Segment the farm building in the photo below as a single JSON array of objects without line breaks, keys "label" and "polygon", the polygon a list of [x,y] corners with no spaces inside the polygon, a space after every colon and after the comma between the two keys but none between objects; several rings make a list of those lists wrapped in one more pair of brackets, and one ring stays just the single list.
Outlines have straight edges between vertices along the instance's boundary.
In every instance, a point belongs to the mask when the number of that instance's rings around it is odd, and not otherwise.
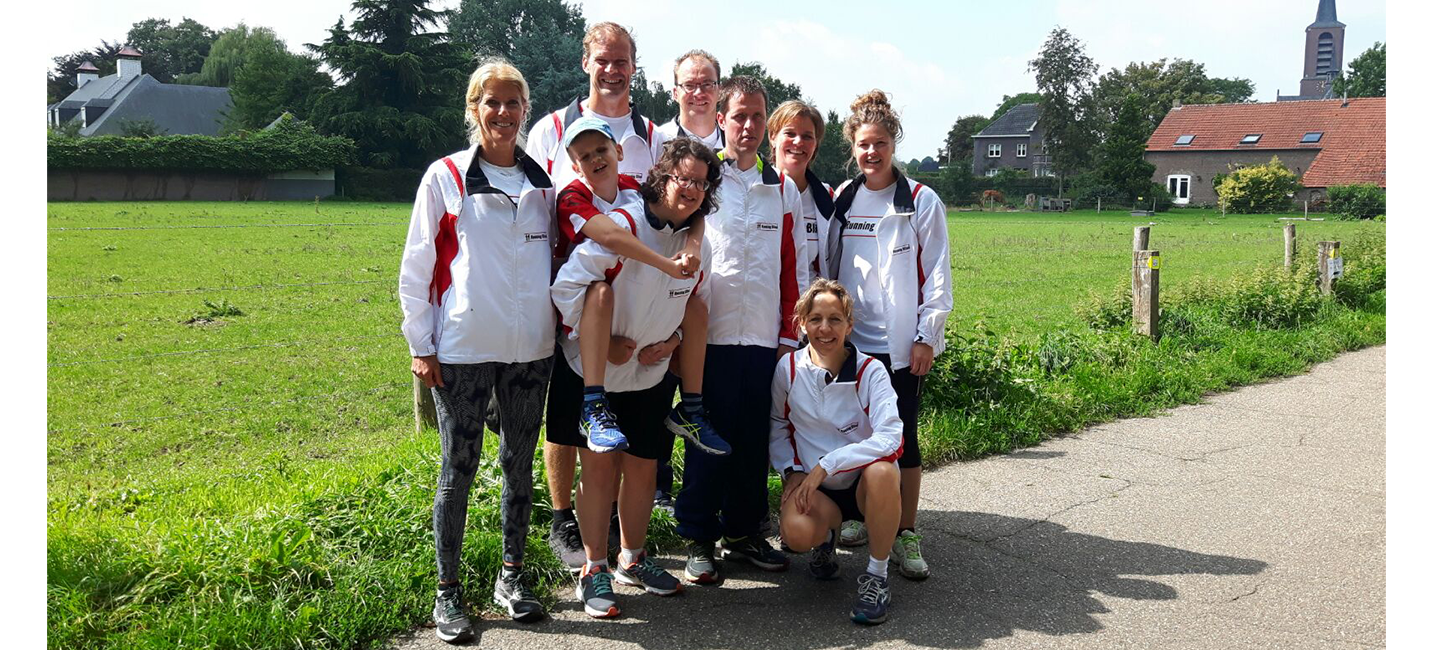
[{"label": "farm building", "polygon": [[77,89],[61,101],[47,107],[49,125],[56,127],[77,120],[80,125],[79,136],[120,135],[128,122],[153,122],[160,133],[170,135],[215,135],[219,133],[226,111],[232,106],[229,88],[162,83],[142,71],[140,52],[127,46],[117,54],[117,73],[101,77],[93,64],[87,62],[78,70],[76,81]]},{"label": "farm building", "polygon": [[1299,176],[1304,191],[1296,200],[1323,199],[1326,187],[1367,182],[1386,186],[1386,98],[1380,97],[1245,104],[1192,105],[1173,108],[1148,140],[1145,159],[1157,167],[1153,179],[1168,188],[1178,204],[1214,204],[1217,198],[1213,186],[1215,176],[1241,166],[1267,163],[1275,156]]},{"label": "farm building", "polygon": [[1039,123],[1039,105],[1034,103],[1018,104],[973,136],[974,146],[972,173],[976,176],[993,176],[1003,169],[1013,169],[1035,177],[1054,175],[1050,169],[1050,157],[1044,144],[1044,129]]}]

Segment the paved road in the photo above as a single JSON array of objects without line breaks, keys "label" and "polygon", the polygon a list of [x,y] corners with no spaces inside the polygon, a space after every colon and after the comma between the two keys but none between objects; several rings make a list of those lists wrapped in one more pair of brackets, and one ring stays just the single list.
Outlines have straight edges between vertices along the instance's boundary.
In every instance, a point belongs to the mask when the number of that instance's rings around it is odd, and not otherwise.
[{"label": "paved road", "polygon": [[[846,619],[864,554],[841,555],[845,581],[818,584],[804,573],[802,555],[789,573],[775,575],[735,566],[723,588],[692,588],[680,597],[662,599],[622,587],[624,618],[603,622],[585,617],[572,596],[562,598],[550,620],[531,626],[488,620],[481,624],[480,646],[493,648],[812,649],[836,647],[1153,648],[1357,648],[1385,646],[1385,350],[1383,346],[1344,355],[1301,376],[1238,390],[1152,418],[1117,421],[1011,454],[947,466],[926,474],[919,522],[934,577],[918,584],[896,577],[891,622],[864,629]],[[432,629],[421,628],[394,641],[398,649],[442,648]],[[662,564],[678,571],[682,560],[670,556]]]}]

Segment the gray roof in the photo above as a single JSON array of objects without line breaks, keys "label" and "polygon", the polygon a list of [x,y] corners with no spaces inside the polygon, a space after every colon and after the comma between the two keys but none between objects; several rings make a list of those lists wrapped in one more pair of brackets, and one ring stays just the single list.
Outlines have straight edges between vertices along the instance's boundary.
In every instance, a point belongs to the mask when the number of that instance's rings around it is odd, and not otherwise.
[{"label": "gray roof", "polygon": [[188,134],[215,135],[219,133],[226,113],[232,106],[228,88],[161,83],[148,74],[122,79],[116,73],[90,82],[73,92],[60,103],[62,108],[109,107],[99,118],[80,131],[80,135],[120,135],[126,121],[152,120],[163,134],[174,135]]},{"label": "gray roof", "polygon": [[1039,105],[1034,103],[1016,105],[973,137],[1002,136],[1028,135],[1036,123],[1039,117]]},{"label": "gray roof", "polygon": [[1338,22],[1334,0],[1320,0],[1317,10],[1316,21],[1309,26],[1311,28],[1322,28],[1345,27],[1344,23]]}]

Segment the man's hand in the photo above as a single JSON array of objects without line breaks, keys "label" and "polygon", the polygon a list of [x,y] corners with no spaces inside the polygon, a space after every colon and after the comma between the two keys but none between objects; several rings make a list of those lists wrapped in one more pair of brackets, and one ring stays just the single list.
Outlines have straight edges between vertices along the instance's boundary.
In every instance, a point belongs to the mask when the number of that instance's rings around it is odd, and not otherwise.
[{"label": "man's hand", "polygon": [[629,361],[636,348],[636,342],[625,337],[617,336],[611,336],[608,355],[608,361],[612,364],[617,365],[621,365]]},{"label": "man's hand", "polygon": [[445,387],[443,380],[439,363],[436,355],[412,357],[412,372],[422,383],[426,388]]},{"label": "man's hand", "polygon": [[638,358],[639,363],[645,366],[651,366],[667,359],[672,355],[675,349],[679,345],[679,341],[673,333],[670,337],[663,341],[648,345],[641,349]]},{"label": "man's hand", "polygon": [[912,347],[910,364],[909,369],[911,373],[916,376],[923,376],[929,373],[933,365],[934,353],[933,348],[928,344],[919,342],[915,342]]}]

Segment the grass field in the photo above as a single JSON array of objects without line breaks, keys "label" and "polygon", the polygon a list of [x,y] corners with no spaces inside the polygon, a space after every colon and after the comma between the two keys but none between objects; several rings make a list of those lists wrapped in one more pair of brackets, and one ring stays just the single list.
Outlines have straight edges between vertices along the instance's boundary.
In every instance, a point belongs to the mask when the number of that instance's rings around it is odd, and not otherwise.
[{"label": "grass field", "polygon": [[[75,203],[48,206],[48,618],[51,646],[354,646],[423,619],[434,569],[428,515],[438,454],[433,434],[414,433],[406,346],[400,335],[394,285],[410,206],[397,204],[299,203]],[[1165,286],[1224,279],[1281,259],[1280,223],[1275,216],[1221,217],[1211,212],[1177,211],[1143,219],[1120,213],[1058,215],[959,213],[950,214],[955,306],[950,330],[971,333],[980,320],[1002,340],[1043,347],[1058,332],[1085,329],[1073,306],[1128,280],[1132,226],[1154,222],[1150,245],[1163,253]],[[1217,387],[1285,371],[1320,355],[1384,339],[1383,298],[1378,311],[1326,326],[1366,333],[1322,345],[1293,363],[1261,365],[1212,381]],[[491,509],[474,507],[465,555],[467,581],[488,581],[498,549],[498,517]],[[1299,224],[1300,257],[1312,256],[1320,239],[1384,238],[1384,224],[1325,221]],[[538,507],[531,564],[553,579],[559,575],[540,537],[549,512]],[[477,482],[478,501],[493,502],[499,490],[492,472]],[[1046,430],[1127,412],[1118,408],[1081,414]]]}]

